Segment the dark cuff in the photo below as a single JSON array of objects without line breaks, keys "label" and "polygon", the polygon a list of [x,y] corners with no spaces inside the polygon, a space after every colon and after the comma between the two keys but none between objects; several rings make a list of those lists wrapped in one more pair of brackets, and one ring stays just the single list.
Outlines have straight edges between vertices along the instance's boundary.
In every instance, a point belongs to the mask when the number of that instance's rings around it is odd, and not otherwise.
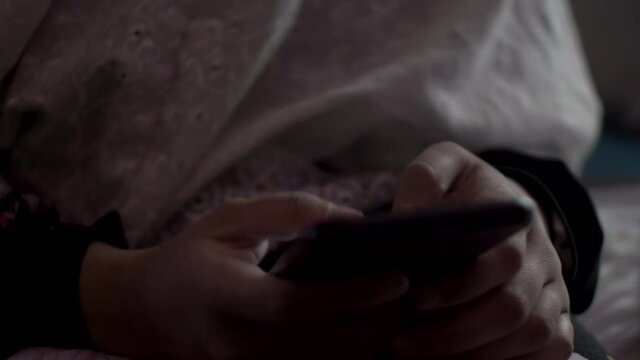
[{"label": "dark cuff", "polygon": [[18,217],[20,226],[0,230],[0,280],[3,294],[0,300],[0,356],[3,357],[29,347],[92,348],[80,304],[79,281],[83,259],[89,245],[95,241],[102,241],[121,248],[127,247],[117,213],[111,213],[90,227],[61,224],[51,219],[43,223]]},{"label": "dark cuff", "polygon": [[[550,226],[550,234],[558,252],[568,251],[573,255],[569,266],[563,268],[563,274],[570,292],[572,313],[582,313],[589,307],[593,299],[598,278],[599,262],[603,239],[603,233],[593,204],[586,190],[561,161],[536,158],[508,151],[491,151],[480,154],[482,158],[507,176],[521,184],[537,201],[545,215]],[[553,230],[557,223],[560,223],[563,233],[559,234]],[[557,241],[561,235],[565,241]]]}]

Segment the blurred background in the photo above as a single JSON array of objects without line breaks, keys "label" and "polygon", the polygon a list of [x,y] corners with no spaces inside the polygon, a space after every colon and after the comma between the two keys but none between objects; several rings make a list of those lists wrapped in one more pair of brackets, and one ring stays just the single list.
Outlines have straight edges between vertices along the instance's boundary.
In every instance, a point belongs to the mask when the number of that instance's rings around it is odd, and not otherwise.
[{"label": "blurred background", "polygon": [[599,287],[594,304],[582,319],[603,343],[616,359],[627,360],[640,360],[640,20],[640,0],[572,0],[585,48],[599,93],[605,104],[605,121],[603,135],[598,146],[584,170],[584,180],[588,185],[598,208],[606,236],[602,262]]},{"label": "blurred background", "polygon": [[585,179],[592,183],[596,182],[640,180],[640,21],[640,0],[573,0],[574,9],[582,35],[584,45],[599,92],[606,106],[605,135],[601,142],[601,147],[585,170]]}]

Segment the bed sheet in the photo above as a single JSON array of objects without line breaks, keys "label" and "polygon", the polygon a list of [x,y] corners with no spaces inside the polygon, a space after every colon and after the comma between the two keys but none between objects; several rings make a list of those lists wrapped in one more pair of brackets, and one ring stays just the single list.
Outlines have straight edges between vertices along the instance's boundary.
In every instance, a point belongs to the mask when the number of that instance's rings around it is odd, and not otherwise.
[{"label": "bed sheet", "polygon": [[581,318],[586,327],[591,330],[613,356],[618,360],[640,360],[640,183],[635,184],[600,186],[590,189],[598,210],[605,232],[605,241],[602,258],[598,289],[592,307]]}]

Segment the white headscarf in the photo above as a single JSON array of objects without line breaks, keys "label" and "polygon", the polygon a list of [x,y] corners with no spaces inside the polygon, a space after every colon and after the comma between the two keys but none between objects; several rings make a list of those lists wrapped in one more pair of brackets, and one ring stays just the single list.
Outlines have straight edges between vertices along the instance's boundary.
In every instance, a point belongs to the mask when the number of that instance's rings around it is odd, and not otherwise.
[{"label": "white headscarf", "polygon": [[121,210],[129,234],[136,238],[162,223],[199,190],[232,165],[263,146],[277,146],[311,161],[322,161],[344,171],[353,173],[399,166],[434,141],[453,140],[474,151],[500,147],[561,159],[577,170],[598,136],[600,109],[584,60],[566,0],[195,0],[57,0],[21,60],[8,95],[5,111],[13,115],[0,124],[0,133],[20,121],[22,112],[37,109],[37,123],[15,141],[12,154],[14,173],[50,197],[71,220],[86,222],[113,208]]},{"label": "white headscarf", "polygon": [[45,15],[50,5],[51,0],[0,0],[0,79],[14,66],[31,36]]}]

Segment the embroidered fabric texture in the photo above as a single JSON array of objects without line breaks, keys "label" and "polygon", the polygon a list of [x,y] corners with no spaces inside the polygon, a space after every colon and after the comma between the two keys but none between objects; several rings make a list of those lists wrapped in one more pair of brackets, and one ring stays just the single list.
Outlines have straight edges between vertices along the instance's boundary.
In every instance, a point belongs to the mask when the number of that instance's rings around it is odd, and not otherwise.
[{"label": "embroidered fabric texture", "polygon": [[[26,48],[13,51],[23,54],[17,65],[3,106],[0,124],[0,145],[9,149],[12,179],[52,199],[65,222],[89,223],[113,208],[120,211],[127,236],[137,242],[159,227],[199,190],[249,153],[272,141],[312,161],[322,160],[346,171],[387,169],[407,162],[427,145],[444,140],[456,141],[473,151],[502,147],[559,158],[577,167],[596,138],[599,106],[584,67],[567,2],[555,0],[445,0],[423,1],[399,0],[218,0],[171,1],[167,0],[56,0],[34,34],[24,33]],[[0,0],[7,10],[15,10],[16,1]],[[25,19],[18,13],[9,18]]]},{"label": "embroidered fabric texture", "polygon": [[398,179],[394,172],[388,171],[354,175],[339,175],[326,171],[292,154],[274,149],[264,149],[257,155],[244,160],[213,181],[201,191],[158,232],[148,237],[140,244],[131,244],[135,247],[147,246],[177,235],[186,224],[198,220],[224,201],[235,198],[258,196],[276,192],[303,191],[316,195],[326,200],[365,211],[375,209],[389,203],[393,198]]}]

